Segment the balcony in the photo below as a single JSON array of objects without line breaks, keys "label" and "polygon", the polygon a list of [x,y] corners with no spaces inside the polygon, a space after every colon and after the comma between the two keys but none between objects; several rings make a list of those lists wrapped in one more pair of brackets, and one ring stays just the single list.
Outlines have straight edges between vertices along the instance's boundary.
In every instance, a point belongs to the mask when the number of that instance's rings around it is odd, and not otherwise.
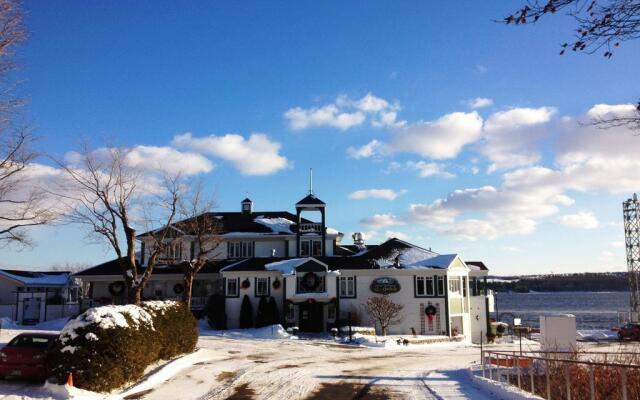
[{"label": "balcony", "polygon": [[318,223],[301,223],[299,227],[299,233],[322,233],[322,224]]}]

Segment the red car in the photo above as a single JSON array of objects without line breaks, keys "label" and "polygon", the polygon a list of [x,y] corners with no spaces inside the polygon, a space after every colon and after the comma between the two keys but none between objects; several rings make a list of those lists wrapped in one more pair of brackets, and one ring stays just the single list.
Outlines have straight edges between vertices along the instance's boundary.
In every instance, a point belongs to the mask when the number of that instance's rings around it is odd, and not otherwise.
[{"label": "red car", "polygon": [[621,340],[625,339],[640,340],[640,324],[636,323],[627,323],[627,324],[619,328],[618,334],[618,338]]},{"label": "red car", "polygon": [[0,351],[0,378],[15,377],[25,379],[44,380],[49,376],[46,364],[46,359],[48,353],[58,336],[57,334],[28,333],[24,333],[15,337],[4,347]]}]

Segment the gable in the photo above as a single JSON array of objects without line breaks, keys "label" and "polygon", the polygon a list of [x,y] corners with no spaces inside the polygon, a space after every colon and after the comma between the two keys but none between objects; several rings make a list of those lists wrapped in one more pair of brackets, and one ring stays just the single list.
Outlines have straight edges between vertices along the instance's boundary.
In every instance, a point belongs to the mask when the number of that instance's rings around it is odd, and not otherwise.
[{"label": "gable", "polygon": [[314,259],[310,259],[295,268],[296,272],[300,272],[304,273],[309,272],[325,272],[327,271],[327,267],[323,264]]}]

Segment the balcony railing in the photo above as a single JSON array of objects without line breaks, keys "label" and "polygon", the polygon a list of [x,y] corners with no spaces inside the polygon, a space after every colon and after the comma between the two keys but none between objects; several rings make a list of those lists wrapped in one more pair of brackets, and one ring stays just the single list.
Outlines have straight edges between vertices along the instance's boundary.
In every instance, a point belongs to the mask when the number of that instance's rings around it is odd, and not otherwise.
[{"label": "balcony railing", "polygon": [[322,224],[318,223],[301,223],[299,227],[299,232],[302,233],[321,233],[322,231]]}]

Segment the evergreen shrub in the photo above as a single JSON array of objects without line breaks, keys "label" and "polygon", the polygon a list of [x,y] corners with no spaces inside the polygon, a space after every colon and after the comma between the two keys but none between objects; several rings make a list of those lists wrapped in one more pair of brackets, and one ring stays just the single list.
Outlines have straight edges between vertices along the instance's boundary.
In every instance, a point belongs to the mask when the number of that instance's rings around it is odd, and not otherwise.
[{"label": "evergreen shrub", "polygon": [[243,300],[241,305],[240,316],[240,328],[253,328],[253,311],[251,302],[248,295],[244,295]]},{"label": "evergreen shrub", "polygon": [[208,324],[213,329],[219,330],[223,330],[227,328],[226,323],[226,318],[225,299],[224,295],[218,294],[214,294],[209,297],[207,303],[205,310]]},{"label": "evergreen shrub", "polygon": [[101,392],[110,391],[139,380],[148,366],[161,359],[167,359],[180,354],[193,351],[198,337],[197,324],[195,319],[182,303],[171,301],[164,302],[156,301],[145,303],[141,306],[130,305],[97,307],[89,309],[65,325],[54,347],[49,361],[51,374],[60,382],[66,382],[69,373],[73,373],[74,383],[78,388]]}]

